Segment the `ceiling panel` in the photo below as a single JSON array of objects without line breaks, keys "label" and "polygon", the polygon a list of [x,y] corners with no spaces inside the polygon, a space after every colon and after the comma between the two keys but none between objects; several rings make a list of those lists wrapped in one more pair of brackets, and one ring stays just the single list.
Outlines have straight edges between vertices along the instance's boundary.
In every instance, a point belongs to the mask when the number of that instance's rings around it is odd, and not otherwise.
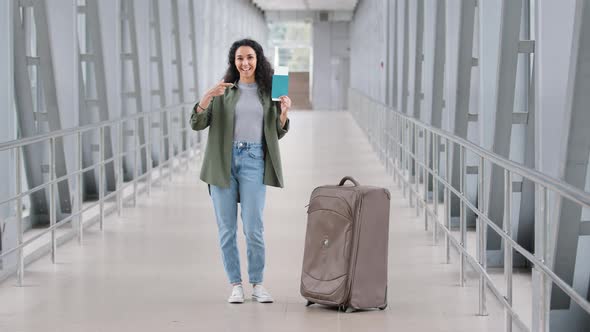
[{"label": "ceiling panel", "polygon": [[309,0],[309,9],[314,10],[353,10],[358,0]]},{"label": "ceiling panel", "polygon": [[253,0],[253,2],[259,6],[263,10],[314,10],[353,10],[358,0]]}]

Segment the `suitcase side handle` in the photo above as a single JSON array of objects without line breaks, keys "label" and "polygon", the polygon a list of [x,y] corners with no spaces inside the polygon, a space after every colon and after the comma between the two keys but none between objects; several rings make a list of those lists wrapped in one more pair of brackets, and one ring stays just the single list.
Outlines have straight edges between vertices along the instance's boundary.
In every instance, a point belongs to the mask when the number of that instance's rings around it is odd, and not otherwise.
[{"label": "suitcase side handle", "polygon": [[350,176],[346,176],[340,181],[339,186],[343,186],[346,181],[348,180],[352,182],[355,186],[359,186],[360,185],[355,179]]}]

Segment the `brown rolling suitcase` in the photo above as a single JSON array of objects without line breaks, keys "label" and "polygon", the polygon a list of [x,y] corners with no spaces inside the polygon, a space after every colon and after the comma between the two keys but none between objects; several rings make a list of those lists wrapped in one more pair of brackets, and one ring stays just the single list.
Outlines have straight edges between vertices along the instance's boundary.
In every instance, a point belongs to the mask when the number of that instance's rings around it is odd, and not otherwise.
[{"label": "brown rolling suitcase", "polygon": [[[387,305],[387,276],[390,194],[388,189],[370,186],[361,186],[352,177],[344,177],[339,184],[318,187],[313,190],[308,207],[308,216],[300,290],[302,296],[308,300],[307,306],[315,303],[334,306],[343,311],[374,308],[385,309]],[[343,185],[349,179],[354,185]]]}]

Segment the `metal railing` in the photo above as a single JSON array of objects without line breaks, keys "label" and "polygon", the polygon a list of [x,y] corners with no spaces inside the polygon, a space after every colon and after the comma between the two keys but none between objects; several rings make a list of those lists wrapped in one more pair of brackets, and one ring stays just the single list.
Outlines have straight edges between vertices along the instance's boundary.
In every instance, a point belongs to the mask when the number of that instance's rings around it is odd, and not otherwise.
[{"label": "metal railing", "polygon": [[[548,226],[547,197],[549,190],[559,197],[568,199],[584,207],[590,207],[590,194],[559,180],[506,159],[443,130],[431,126],[393,109],[351,88],[349,95],[349,109],[365,132],[388,172],[393,174],[394,180],[403,190],[404,197],[409,193],[410,206],[414,195],[417,216],[420,212],[420,204],[424,211],[425,227],[428,231],[429,219],[433,228],[433,243],[437,243],[437,232],[444,232],[444,238],[447,264],[450,260],[450,246],[454,246],[459,253],[460,286],[465,286],[465,262],[469,263],[479,275],[479,315],[487,315],[485,287],[488,287],[505,309],[505,331],[512,331],[513,323],[526,332],[531,330],[515,310],[512,304],[513,296],[513,280],[512,259],[514,250],[519,253],[534,266],[534,271],[539,277],[539,282],[533,284],[533,293],[538,292],[539,298],[532,301],[533,319],[533,330],[549,332],[549,299],[552,283],[557,286],[590,315],[590,302],[554,273],[546,263],[549,253],[547,247]],[[535,251],[530,253],[512,238],[511,216],[512,210],[511,198],[513,173],[533,182],[536,190],[538,216],[535,220]],[[484,208],[484,168],[486,162],[504,169],[504,215],[502,228],[487,217],[487,212]],[[505,292],[493,281],[487,271],[486,242],[488,229],[491,229],[503,239]],[[467,151],[478,158],[478,184],[477,207],[467,198],[465,184],[465,158]],[[466,249],[466,208],[476,214],[476,256],[472,256]],[[454,194],[460,201],[459,225],[460,240],[451,234],[451,198]],[[460,170],[459,189],[451,185],[451,150],[458,146]],[[444,215],[439,220],[439,183],[443,186]],[[428,201],[428,177],[432,177],[432,209]],[[444,143],[445,165],[439,164],[440,153]],[[422,153],[418,153],[420,136],[423,144]],[[444,168],[444,175],[439,173],[439,168]],[[420,175],[424,181],[420,184]]]},{"label": "metal railing", "polygon": [[[161,182],[165,175],[162,169],[167,168],[169,181],[171,180],[176,160],[179,168],[183,164],[188,167],[188,159],[199,154],[200,143],[197,138],[193,144],[193,138],[198,137],[189,126],[173,128],[175,122],[186,121],[194,104],[188,103],[171,106],[150,112],[143,112],[117,119],[16,140],[0,143],[0,151],[12,151],[14,156],[16,189],[14,196],[0,201],[0,205],[16,202],[15,220],[17,228],[17,245],[0,253],[0,259],[16,252],[17,258],[16,272],[19,286],[23,285],[25,264],[24,257],[24,248],[51,232],[51,261],[56,262],[57,243],[56,230],[70,222],[76,230],[78,242],[82,245],[84,233],[84,212],[99,206],[98,219],[100,230],[104,230],[105,202],[110,199],[116,199],[116,209],[119,217],[123,209],[124,191],[128,186],[133,186],[132,202],[135,208],[138,195],[138,181],[144,181],[147,195],[151,194],[154,170],[160,171],[157,180]],[[49,141],[49,180],[33,188],[23,191],[21,187],[21,174],[23,149],[31,145]],[[22,207],[22,199],[40,190],[49,190],[49,227],[24,241],[24,234]],[[75,136],[77,161],[76,170],[56,178],[55,151],[56,140],[66,138]],[[72,213],[57,221],[56,186],[61,181],[75,181],[77,190],[73,197],[75,203]],[[99,156],[98,162],[83,168],[82,152],[83,134],[98,131],[99,140],[98,147]],[[83,174],[90,171],[98,172],[98,200],[82,205],[83,200],[82,179]],[[111,132],[118,131],[115,152],[111,158],[105,158],[105,132],[109,128]],[[105,168],[111,162],[115,167],[116,190],[106,194]],[[133,162],[128,163],[132,169],[132,181],[123,182],[124,158],[131,158]],[[141,121],[147,122],[146,139],[144,144],[140,144],[138,127]],[[163,130],[158,130],[159,135],[152,135],[152,128],[159,128],[163,122],[168,124],[168,135],[163,135]],[[158,166],[153,168],[154,161],[152,156],[156,143],[158,147]],[[142,175],[141,166],[142,150],[147,161],[146,170]],[[132,140],[132,148],[125,149],[125,137]],[[186,149],[182,150],[182,137],[187,138]],[[167,143],[169,152],[167,161],[164,153]],[[176,155],[174,142],[175,138],[179,142]],[[154,119],[167,121],[153,122]],[[132,130],[124,130],[131,126]]]}]

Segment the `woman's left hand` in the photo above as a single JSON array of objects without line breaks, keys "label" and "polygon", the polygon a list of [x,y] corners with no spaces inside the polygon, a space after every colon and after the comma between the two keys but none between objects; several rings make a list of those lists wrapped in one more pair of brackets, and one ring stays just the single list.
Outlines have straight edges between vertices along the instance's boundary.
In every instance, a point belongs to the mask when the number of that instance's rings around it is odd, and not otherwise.
[{"label": "woman's left hand", "polygon": [[281,112],[280,116],[281,124],[284,127],[288,117],[288,112],[290,109],[292,104],[291,99],[287,96],[281,96],[280,98]]}]

